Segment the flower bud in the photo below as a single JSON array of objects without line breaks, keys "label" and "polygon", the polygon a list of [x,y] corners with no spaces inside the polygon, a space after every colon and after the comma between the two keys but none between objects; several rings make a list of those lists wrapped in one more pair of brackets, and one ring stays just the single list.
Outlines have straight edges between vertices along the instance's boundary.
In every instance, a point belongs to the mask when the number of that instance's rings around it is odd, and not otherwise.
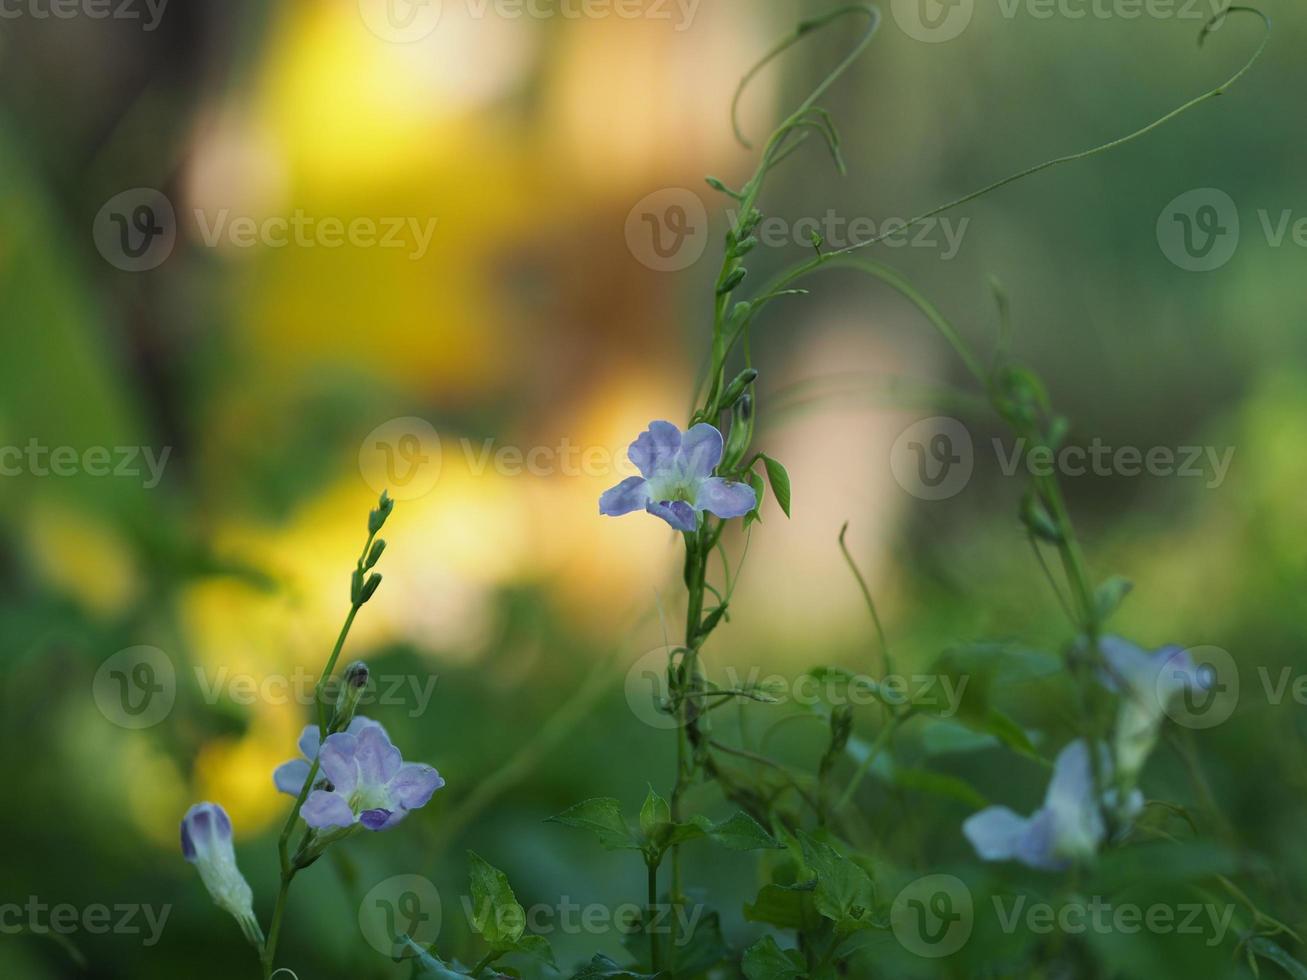
[{"label": "flower bud", "polygon": [[386,541],[383,539],[377,539],[372,546],[365,562],[365,569],[369,570],[377,564],[386,547]]},{"label": "flower bud", "polygon": [[263,934],[252,909],[252,891],[237,867],[232,842],[232,826],[226,811],[218,804],[206,802],[194,805],[186,813],[181,823],[181,847],[184,858],[196,866],[202,881],[215,903],[234,917],[250,943],[258,948],[263,944]]},{"label": "flower bud", "polygon": [[394,501],[388,496],[388,492],[383,490],[377,508],[371,511],[369,515],[369,533],[375,535],[383,526],[393,509]]},{"label": "flower bud", "polygon": [[355,715],[362,695],[369,681],[370,673],[368,666],[362,661],[355,661],[346,668],[342,684],[337,699],[332,727],[332,731],[343,731]]}]

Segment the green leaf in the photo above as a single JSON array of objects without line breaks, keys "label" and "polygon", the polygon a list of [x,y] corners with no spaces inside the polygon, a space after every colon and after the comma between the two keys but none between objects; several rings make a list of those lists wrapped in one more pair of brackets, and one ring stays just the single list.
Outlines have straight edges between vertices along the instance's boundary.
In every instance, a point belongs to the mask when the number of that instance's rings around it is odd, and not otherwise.
[{"label": "green leaf", "polygon": [[515,946],[523,934],[525,927],[525,912],[517,901],[505,874],[485,861],[474,852],[469,851],[472,910],[472,926],[493,947],[504,945]]},{"label": "green leaf", "polygon": [[677,976],[698,976],[718,965],[732,953],[722,934],[718,911],[711,910],[704,913],[693,925],[693,932],[687,936],[682,929],[683,922],[676,917],[672,941],[675,951]]},{"label": "green leaf", "polygon": [[646,838],[653,839],[658,828],[671,822],[671,815],[669,803],[663,798],[650,786],[645,800],[640,812],[640,827]]},{"label": "green leaf", "polygon": [[471,974],[447,964],[437,956],[422,947],[407,936],[402,936],[399,943],[407,949],[405,957],[413,963],[413,976],[432,978],[436,980],[466,980]]},{"label": "green leaf", "polygon": [[747,980],[796,980],[804,976],[803,959],[797,950],[781,950],[772,936],[766,936],[744,952],[742,962],[743,971]]},{"label": "green leaf", "polygon": [[1294,958],[1275,942],[1263,936],[1259,936],[1249,940],[1247,945],[1256,956],[1266,959],[1278,965],[1294,980],[1307,980],[1307,967]]},{"label": "green leaf", "polygon": [[597,954],[591,961],[574,974],[572,980],[654,980],[654,976],[638,973],[628,968],[621,967],[614,961],[605,955]]},{"label": "green leaf", "polygon": [[846,931],[870,927],[871,914],[874,908],[875,889],[870,877],[863,868],[843,855],[832,846],[801,831],[798,835],[806,866],[817,877],[813,903],[820,914],[836,923],[837,928]]},{"label": "green leaf", "polygon": [[766,884],[760,889],[754,902],[744,904],[745,920],[769,924],[786,929],[802,929],[804,922],[804,900],[810,900],[815,889],[814,882],[797,885]]},{"label": "green leaf", "polygon": [[519,940],[507,951],[525,954],[538,958],[556,969],[557,967],[551,945],[544,937],[536,935],[525,935]]},{"label": "green leaf", "polygon": [[701,815],[694,817],[693,822],[713,841],[731,850],[744,851],[763,849],[783,849],[782,845],[753,818],[742,811],[738,811],[733,815],[720,823],[714,824],[707,818]]},{"label": "green leaf", "polygon": [[959,778],[946,774],[920,769],[906,769],[900,768],[894,772],[895,783],[901,787],[961,802],[970,808],[978,810],[986,807],[989,801],[969,784]]},{"label": "green leaf", "polygon": [[1115,612],[1132,589],[1133,585],[1130,581],[1120,576],[1113,576],[1099,586],[1095,593],[1095,603],[1100,620],[1106,620]]},{"label": "green leaf", "polygon": [[612,798],[593,798],[573,806],[563,813],[548,819],[553,822],[590,831],[597,837],[602,846],[610,850],[639,849],[641,845],[631,832],[622,815],[620,801]]},{"label": "green leaf", "polygon": [[791,510],[791,485],[789,477],[784,465],[763,453],[762,457],[770,484],[774,494],[785,515],[790,518]]},{"label": "green leaf", "polygon": [[750,469],[747,480],[750,487],[754,490],[756,501],[756,507],[744,516],[744,524],[746,528],[755,521],[761,521],[760,511],[765,495],[765,483],[761,475]]}]

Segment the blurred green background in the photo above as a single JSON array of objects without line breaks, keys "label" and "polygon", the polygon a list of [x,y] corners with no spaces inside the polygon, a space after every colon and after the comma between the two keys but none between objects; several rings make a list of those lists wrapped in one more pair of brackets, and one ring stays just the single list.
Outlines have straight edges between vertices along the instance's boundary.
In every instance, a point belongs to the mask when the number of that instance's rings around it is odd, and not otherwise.
[{"label": "blurred green background", "polygon": [[[628,671],[677,621],[678,541],[654,520],[597,518],[596,496],[623,475],[625,445],[654,417],[684,422],[706,340],[726,202],[702,183],[708,172],[738,184],[754,164],[730,131],[735,82],[769,44],[817,7],[777,0],[703,0],[691,17],[531,16],[449,0],[431,33],[402,43],[380,36],[369,1],[172,2],[151,31],[131,20],[6,14],[0,31],[0,446],[168,450],[162,477],[40,474],[24,462],[0,478],[0,759],[5,775],[0,901],[172,905],[160,942],[80,931],[69,937],[85,963],[36,935],[0,936],[0,972],[11,977],[253,976],[256,963],[177,852],[177,820],[193,800],[217,800],[232,814],[240,859],[265,922],[274,888],[275,836],[288,807],[269,779],[309,715],[305,705],[205,695],[218,678],[320,670],[348,605],[348,576],[385,468],[378,441],[406,460],[416,438],[431,470],[397,489],[381,591],[361,615],[347,651],[385,675],[437,680],[430,704],[376,709],[407,757],[435,764],[449,785],[397,831],[350,843],[350,869],[320,864],[295,883],[281,959],[302,977],[403,975],[358,937],[358,896],[391,874],[424,874],[446,896],[442,950],[475,959],[458,906],[469,846],[508,872],[523,903],[640,901],[643,869],[544,819],[587,796],[616,795],[634,812],[650,781],[667,789],[675,741],[630,708]],[[1090,475],[1065,484],[1095,575],[1124,574],[1136,587],[1113,627],[1143,645],[1221,646],[1238,662],[1244,693],[1231,720],[1194,736],[1250,891],[1291,926],[1304,924],[1304,705],[1268,705],[1260,675],[1306,672],[1301,592],[1307,579],[1307,405],[1301,245],[1264,230],[1305,218],[1304,19],[1297,4],[1267,0],[1276,25],[1265,59],[1231,92],[1117,152],[1036,176],[958,210],[960,247],[877,245],[874,256],[901,268],[987,352],[997,329],[989,276],[999,277],[1012,301],[1016,353],[1043,377],[1079,444],[1235,447],[1226,479]],[[913,420],[947,411],[915,382],[966,385],[960,367],[910,306],[872,283],[835,271],[767,312],[756,331],[761,447],[787,464],[795,485],[792,521],[767,503],[732,610],[708,649],[712,666],[794,673],[822,663],[869,670],[877,663],[865,608],[835,544],[845,520],[902,664],[919,669],[952,644],[990,637],[1055,651],[1068,632],[1015,521],[1022,486],[987,449],[1000,430],[982,414],[965,417],[976,446],[976,476],[950,500],[922,502],[897,484],[888,465],[895,439]],[[1200,19],[1040,16],[980,2],[964,31],[940,44],[913,37],[896,3],[867,55],[825,100],[844,133],[845,179],[813,148],[780,169],[762,203],[769,216],[907,218],[1029,164],[1127,133],[1231,75],[1261,38],[1255,19],[1233,19],[1197,49]],[[958,828],[975,805],[898,786],[884,773],[858,796],[871,841],[909,867],[978,868]],[[393,217],[436,223],[427,250],[205,242],[213,221],[302,214],[344,222]],[[1241,233],[1229,261],[1206,273],[1180,269],[1159,243],[1158,222],[1174,199],[1210,187],[1236,202]],[[158,647],[176,669],[175,704],[156,725],[128,730],[96,706],[97,669],[118,650]],[[106,201],[136,188],[156,188],[176,208],[175,247],[156,268],[127,272],[96,246]],[[699,196],[711,217],[704,256],[676,273],[653,269],[636,202],[681,187]],[[742,123],[756,140],[851,44],[839,28],[798,49],[747,92]],[[916,759],[1026,813],[1041,797],[1044,774],[993,749]],[[690,885],[711,888],[735,942],[758,934],[737,912],[759,883],[749,857],[704,855],[690,864]],[[1127,976],[1224,975],[1230,949],[1145,954]],[[621,948],[611,935],[550,935],[562,963]],[[1150,770],[1149,794],[1180,800],[1189,792],[1165,746]],[[783,752],[810,761],[822,733],[793,725]],[[809,254],[794,242],[758,253],[757,275]],[[1010,712],[1034,727],[1042,704],[1012,689]],[[524,471],[484,453],[545,449]]]}]

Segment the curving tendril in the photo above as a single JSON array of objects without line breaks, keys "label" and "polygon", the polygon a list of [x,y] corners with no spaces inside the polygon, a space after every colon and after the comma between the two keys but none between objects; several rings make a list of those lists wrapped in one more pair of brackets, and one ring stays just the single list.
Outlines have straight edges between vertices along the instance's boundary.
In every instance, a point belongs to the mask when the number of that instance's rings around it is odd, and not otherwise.
[{"label": "curving tendril", "polygon": [[754,147],[743,134],[738,117],[739,104],[748,86],[759,73],[773,61],[804,38],[846,16],[861,15],[868,18],[867,28],[852,51],[834,68],[789,118],[793,120],[807,113],[825,93],[858,59],[870,43],[879,27],[881,16],[878,9],[869,5],[855,4],[837,8],[818,17],[801,22],[792,34],[780,41],[757,62],[742,78],[733,97],[731,107],[731,123],[736,138],[746,149]]},{"label": "curving tendril", "polygon": [[1136,140],[1205,102],[1222,95],[1242,78],[1260,59],[1270,39],[1272,24],[1270,17],[1257,8],[1237,5],[1229,7],[1215,15],[1205,23],[1200,32],[1198,42],[1201,48],[1210,33],[1232,14],[1241,13],[1253,14],[1263,21],[1264,31],[1260,43],[1245,64],[1222,84],[1188,101],[1139,129],[1116,139],[1084,150],[1045,161],[1003,178],[984,187],[915,217],[904,226],[826,254],[832,258],[868,247],[942,213],[977,199],[1005,186],[1048,169],[1094,156],[1117,148]]}]

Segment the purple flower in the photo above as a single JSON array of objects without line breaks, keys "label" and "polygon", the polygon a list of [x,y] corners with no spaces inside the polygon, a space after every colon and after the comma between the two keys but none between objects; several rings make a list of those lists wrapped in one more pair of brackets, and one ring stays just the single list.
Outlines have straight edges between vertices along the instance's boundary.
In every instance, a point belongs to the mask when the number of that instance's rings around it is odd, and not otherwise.
[{"label": "purple flower", "polygon": [[1098,648],[1103,658],[1102,683],[1121,697],[1114,732],[1114,748],[1118,770],[1124,781],[1132,784],[1155,745],[1160,728],[1173,699],[1188,691],[1194,692],[1210,687],[1212,678],[1199,669],[1187,651],[1177,646],[1167,646],[1150,653],[1119,637],[1107,636],[1099,640]]},{"label": "purple flower", "polygon": [[310,771],[310,760],[317,756],[321,777],[306,798],[300,814],[309,826],[317,829],[348,828],[357,823],[370,830],[382,830],[394,826],[411,810],[424,806],[445,782],[433,767],[404,761],[381,724],[360,716],[353,719],[346,731],[332,734],[319,746],[319,731],[315,725],[305,727],[298,744],[306,759],[288,761],[274,772],[274,783],[280,791],[298,796]]},{"label": "purple flower", "polygon": [[[1100,801],[1095,799],[1089,752],[1084,740],[1076,740],[1067,745],[1058,756],[1043,806],[1027,819],[1002,806],[990,807],[968,818],[963,825],[964,833],[982,859],[989,861],[1015,860],[1030,867],[1043,870],[1062,870],[1075,860],[1091,857],[1096,853],[1106,834]],[[1100,775],[1105,787],[1113,784],[1110,754],[1100,745]],[[1131,820],[1142,807],[1142,797],[1135,791],[1121,810],[1123,817]],[[1101,802],[1114,810],[1118,793],[1109,789],[1104,792]]]},{"label": "purple flower", "polygon": [[699,423],[683,433],[669,421],[655,421],[629,446],[628,455],[642,475],[629,477],[600,496],[600,514],[607,516],[622,516],[642,509],[664,520],[676,530],[692,532],[698,528],[699,514],[705,511],[721,518],[742,517],[757,506],[756,494],[750,486],[711,475],[722,459],[724,446],[722,434],[711,424]]},{"label": "purple flower", "polygon": [[262,933],[252,909],[252,891],[237,867],[232,841],[232,824],[225,810],[218,804],[204,802],[192,806],[182,819],[180,833],[182,854],[186,860],[195,865],[205,886],[215,903],[235,917],[252,944],[259,945],[263,940]]}]

